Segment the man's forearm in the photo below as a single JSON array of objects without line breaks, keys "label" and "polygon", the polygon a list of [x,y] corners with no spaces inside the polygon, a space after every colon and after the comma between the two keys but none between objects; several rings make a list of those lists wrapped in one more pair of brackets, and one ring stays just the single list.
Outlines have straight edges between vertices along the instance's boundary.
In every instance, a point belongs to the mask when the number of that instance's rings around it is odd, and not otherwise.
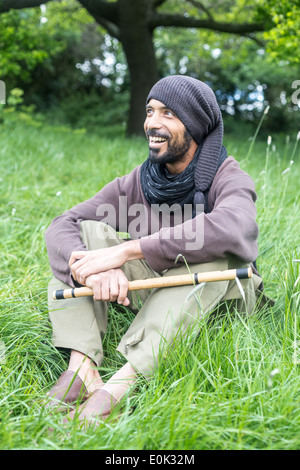
[{"label": "man's forearm", "polygon": [[140,241],[141,240],[137,239],[135,240],[131,240],[120,245],[120,248],[124,250],[126,261],[141,259],[145,258],[144,257],[141,247]]},{"label": "man's forearm", "polygon": [[145,258],[142,253],[139,240],[131,240],[121,244],[96,250],[72,252],[69,262],[72,276],[75,281],[81,284],[85,284],[85,280],[88,276],[117,268],[122,267],[127,261]]}]

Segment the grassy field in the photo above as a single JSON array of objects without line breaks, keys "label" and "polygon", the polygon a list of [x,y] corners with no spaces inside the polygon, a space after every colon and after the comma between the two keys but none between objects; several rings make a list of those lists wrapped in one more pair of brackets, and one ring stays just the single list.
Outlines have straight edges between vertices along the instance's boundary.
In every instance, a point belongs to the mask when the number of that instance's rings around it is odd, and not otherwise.
[{"label": "grassy field", "polygon": [[[62,429],[60,415],[49,415],[37,405],[38,400],[65,368],[67,359],[52,347],[46,300],[47,284],[51,276],[44,241],[44,231],[54,217],[92,195],[113,178],[125,174],[145,159],[147,150],[144,139],[124,139],[116,130],[105,137],[104,131],[98,135],[51,126],[43,126],[16,123],[2,126],[0,151],[1,173],[0,251],[1,255],[0,330],[0,449],[148,449],[152,450],[249,449],[300,449],[300,322],[298,313],[300,302],[299,264],[292,260],[300,258],[299,179],[299,150],[296,146],[296,129],[290,135],[251,140],[251,133],[241,132],[227,135],[225,141],[228,151],[255,180],[258,196],[259,250],[258,267],[264,279],[266,294],[276,300],[275,306],[247,320],[236,318],[223,318],[209,325],[203,322],[199,336],[193,340],[182,341],[170,353],[168,362],[160,365],[154,378],[148,383],[141,378],[135,394],[127,400],[123,414],[117,422],[107,421],[94,430],[79,430],[75,422]],[[107,379],[125,361],[115,353],[115,348],[133,316],[128,310],[116,310],[111,307],[109,329],[105,342],[106,358],[99,372]]]}]

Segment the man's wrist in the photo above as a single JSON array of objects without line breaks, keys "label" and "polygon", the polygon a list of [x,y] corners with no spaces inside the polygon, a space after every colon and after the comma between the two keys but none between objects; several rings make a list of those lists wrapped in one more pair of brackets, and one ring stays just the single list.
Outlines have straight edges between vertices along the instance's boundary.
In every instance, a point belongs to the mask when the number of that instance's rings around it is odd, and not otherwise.
[{"label": "man's wrist", "polygon": [[139,259],[143,259],[144,257],[143,253],[142,252],[140,244],[140,240],[131,240],[126,242],[125,242],[121,245],[120,245],[124,251],[126,257],[126,261],[134,260]]}]

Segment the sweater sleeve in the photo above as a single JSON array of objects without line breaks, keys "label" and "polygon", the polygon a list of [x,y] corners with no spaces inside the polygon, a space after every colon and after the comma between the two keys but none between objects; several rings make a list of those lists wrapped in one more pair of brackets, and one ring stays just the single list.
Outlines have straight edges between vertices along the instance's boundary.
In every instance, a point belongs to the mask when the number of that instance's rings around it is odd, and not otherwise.
[{"label": "sweater sleeve", "polygon": [[108,184],[93,197],[75,206],[61,215],[55,218],[45,232],[45,240],[50,266],[54,276],[58,279],[74,288],[74,282],[71,275],[68,263],[72,252],[86,250],[86,246],[82,242],[80,234],[80,223],[85,220],[104,221],[116,230],[126,231],[127,227],[127,219],[123,227],[119,217],[122,212],[119,206],[122,201],[121,195],[131,199],[134,193],[136,198],[138,175],[138,167],[129,174],[114,180]]},{"label": "sweater sleeve", "polygon": [[211,212],[207,214],[202,213],[190,220],[171,228],[162,228],[159,232],[141,239],[141,249],[146,260],[154,270],[160,272],[173,266],[179,254],[183,255],[188,263],[204,263],[233,254],[245,262],[253,262],[257,256],[257,247],[258,227],[256,221],[256,209],[255,205],[256,197],[254,182],[248,174],[241,170],[238,164],[232,157],[228,157],[219,169],[215,177],[208,196]]}]

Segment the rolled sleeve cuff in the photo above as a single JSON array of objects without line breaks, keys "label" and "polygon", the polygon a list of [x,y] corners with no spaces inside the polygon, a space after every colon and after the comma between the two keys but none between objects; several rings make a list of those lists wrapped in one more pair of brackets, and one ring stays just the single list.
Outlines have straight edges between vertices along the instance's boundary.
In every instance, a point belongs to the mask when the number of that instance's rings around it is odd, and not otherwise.
[{"label": "rolled sleeve cuff", "polygon": [[164,253],[161,245],[161,241],[157,233],[140,239],[140,244],[143,255],[145,259],[151,268],[155,271],[159,273],[174,266],[174,260],[170,260],[166,257]]}]

